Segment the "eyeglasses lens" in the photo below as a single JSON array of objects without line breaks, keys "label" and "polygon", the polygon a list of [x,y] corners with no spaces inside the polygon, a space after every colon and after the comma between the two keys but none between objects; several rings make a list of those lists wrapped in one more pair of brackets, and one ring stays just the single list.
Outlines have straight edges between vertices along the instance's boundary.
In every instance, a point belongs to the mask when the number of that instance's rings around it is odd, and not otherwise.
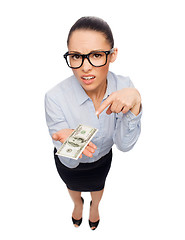
[{"label": "eyeglasses lens", "polygon": [[[104,65],[105,65],[106,61],[106,54],[103,52],[94,52],[89,54],[89,60],[92,65],[96,67],[98,67]],[[77,68],[81,66],[82,65],[83,57],[79,54],[74,54],[70,53],[67,57],[68,65],[73,68]]]}]

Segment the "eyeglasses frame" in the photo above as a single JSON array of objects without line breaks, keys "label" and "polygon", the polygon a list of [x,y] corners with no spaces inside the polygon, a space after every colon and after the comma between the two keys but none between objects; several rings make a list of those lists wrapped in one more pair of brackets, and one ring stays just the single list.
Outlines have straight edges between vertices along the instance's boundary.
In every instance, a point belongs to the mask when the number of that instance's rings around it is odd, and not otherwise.
[{"label": "eyeglasses frame", "polygon": [[[71,67],[68,62],[67,60],[67,56],[72,55],[74,55],[74,53],[66,52],[63,56],[65,59],[68,66],[69,67],[73,69],[77,69],[81,67],[83,65],[85,58],[87,58],[90,64],[95,67],[101,67],[106,65],[107,63],[108,55],[113,53],[114,52],[114,48],[110,49],[109,51],[93,51],[87,54],[81,54],[75,53],[78,55],[82,57],[82,62],[80,66],[78,67]],[[102,52],[106,54],[106,60],[105,64],[98,66],[93,65],[90,60],[89,58],[90,54],[95,53],[99,53],[100,52],[100,53]]]}]

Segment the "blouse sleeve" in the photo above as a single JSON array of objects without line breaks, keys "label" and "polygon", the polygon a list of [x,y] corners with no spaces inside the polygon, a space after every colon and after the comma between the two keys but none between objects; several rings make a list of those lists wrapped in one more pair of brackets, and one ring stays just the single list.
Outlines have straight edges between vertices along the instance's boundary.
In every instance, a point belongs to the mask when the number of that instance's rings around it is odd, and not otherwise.
[{"label": "blouse sleeve", "polygon": [[[62,111],[61,107],[56,103],[55,99],[51,98],[47,93],[45,96],[45,109],[46,121],[49,131],[51,137],[56,132],[62,129],[64,129],[69,128],[68,124]],[[59,149],[62,144],[60,141],[54,141],[52,138],[53,143],[57,150]]]},{"label": "blouse sleeve", "polygon": [[[138,139],[140,135],[141,129],[141,121],[142,111],[142,107],[141,105],[140,113],[136,116],[129,110],[126,114],[120,113],[116,114],[116,123],[114,132],[113,136],[113,140],[116,145],[118,149],[124,152],[131,150],[134,146]],[[130,79],[129,77],[128,79],[128,87],[134,88],[134,85]]]},{"label": "blouse sleeve", "polygon": [[141,109],[140,113],[136,116],[129,110],[126,114],[121,113],[117,114],[116,120],[116,124],[113,137],[113,140],[116,145],[118,149],[124,152],[131,150],[137,141],[139,137],[141,130],[141,124],[142,106]]}]

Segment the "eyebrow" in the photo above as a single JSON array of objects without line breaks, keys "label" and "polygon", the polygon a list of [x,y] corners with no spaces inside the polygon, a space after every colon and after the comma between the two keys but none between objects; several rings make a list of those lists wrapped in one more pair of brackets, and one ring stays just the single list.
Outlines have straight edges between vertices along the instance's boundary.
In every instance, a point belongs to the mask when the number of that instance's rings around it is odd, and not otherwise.
[{"label": "eyebrow", "polygon": [[[81,53],[82,52],[74,51],[69,51],[70,54],[73,53],[75,54],[86,55],[86,54]],[[99,49],[101,50],[93,50],[88,53],[87,54],[91,53],[96,52],[100,52],[105,50]]]}]

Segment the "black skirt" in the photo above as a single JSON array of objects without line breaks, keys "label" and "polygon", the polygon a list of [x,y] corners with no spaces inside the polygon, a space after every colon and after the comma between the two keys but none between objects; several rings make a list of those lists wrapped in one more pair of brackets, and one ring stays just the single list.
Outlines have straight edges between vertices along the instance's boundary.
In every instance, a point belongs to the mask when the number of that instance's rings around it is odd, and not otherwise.
[{"label": "black skirt", "polygon": [[61,178],[64,182],[66,184],[67,188],[74,191],[87,192],[99,191],[103,189],[105,185],[106,178],[110,169],[112,160],[112,148],[109,153],[104,156],[100,159],[95,162],[91,163],[81,163],[75,168],[69,168],[62,164],[58,157],[55,153],[57,152],[56,147],[54,150],[54,156],[57,169],[58,172]]}]

